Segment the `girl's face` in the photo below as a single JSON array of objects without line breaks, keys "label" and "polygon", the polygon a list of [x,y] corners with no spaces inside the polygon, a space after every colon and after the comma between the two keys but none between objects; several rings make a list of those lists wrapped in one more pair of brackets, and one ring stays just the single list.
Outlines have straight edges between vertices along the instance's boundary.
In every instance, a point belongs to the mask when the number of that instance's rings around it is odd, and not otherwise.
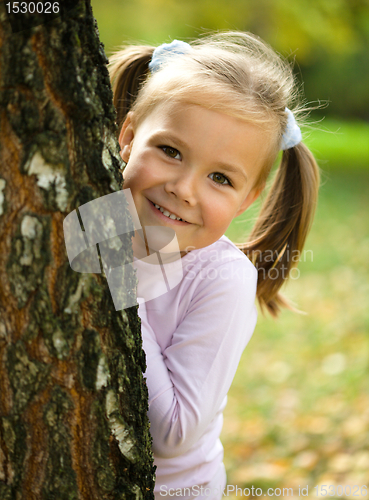
[{"label": "girl's face", "polygon": [[[205,247],[215,242],[224,234],[233,218],[244,212],[258,196],[261,190],[253,188],[268,155],[271,135],[262,128],[233,117],[197,105],[169,102],[155,108],[148,116],[135,126],[132,113],[128,115],[120,134],[121,156],[127,163],[124,173],[124,189],[130,188],[142,226],[166,226],[175,230],[182,255],[195,248]],[[168,217],[168,212],[182,221]],[[155,205],[166,211],[164,215]]]}]

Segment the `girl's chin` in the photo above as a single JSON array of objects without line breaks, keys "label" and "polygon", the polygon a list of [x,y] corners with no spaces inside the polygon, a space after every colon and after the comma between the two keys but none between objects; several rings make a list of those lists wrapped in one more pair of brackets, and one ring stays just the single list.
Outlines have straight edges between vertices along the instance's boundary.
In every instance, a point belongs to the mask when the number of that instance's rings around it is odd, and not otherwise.
[{"label": "girl's chin", "polygon": [[[132,245],[134,257],[138,259],[142,259],[146,257],[155,253],[159,252],[163,262],[172,262],[181,258],[188,254],[188,253],[194,249],[194,246],[189,246],[181,248],[181,245],[178,253],[178,247],[175,243],[171,250],[165,241],[160,244],[158,241],[152,241],[153,245],[150,247],[150,237],[148,234],[148,231],[145,231],[146,235],[146,239],[149,236],[149,241],[147,246],[142,230],[140,231],[136,231],[135,235],[132,239]],[[162,250],[165,246],[166,252],[162,252]],[[147,228],[151,226],[146,226]],[[161,228],[154,228],[157,229]]]}]

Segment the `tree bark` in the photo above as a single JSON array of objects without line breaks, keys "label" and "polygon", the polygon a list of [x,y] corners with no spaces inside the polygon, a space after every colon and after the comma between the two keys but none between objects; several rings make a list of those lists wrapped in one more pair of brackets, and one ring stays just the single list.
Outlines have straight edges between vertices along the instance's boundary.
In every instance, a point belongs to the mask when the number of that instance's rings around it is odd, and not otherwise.
[{"label": "tree bark", "polygon": [[[58,18],[24,30],[11,28],[4,3],[0,3],[0,107],[1,119],[0,142],[0,227],[1,241],[0,264],[0,498],[4,500],[35,499],[84,500],[153,498],[154,471],[147,413],[147,390],[142,374],[145,364],[136,306],[116,312],[104,274],[78,273],[71,269],[67,256],[63,232],[63,220],[69,213],[88,202],[121,189],[119,148],[115,139],[116,125],[105,55],[99,39],[89,0],[76,0],[74,8],[62,12]],[[119,237],[123,245],[117,255],[129,262],[133,257],[129,233]],[[125,278],[125,293],[135,294],[136,277],[128,268]]]}]

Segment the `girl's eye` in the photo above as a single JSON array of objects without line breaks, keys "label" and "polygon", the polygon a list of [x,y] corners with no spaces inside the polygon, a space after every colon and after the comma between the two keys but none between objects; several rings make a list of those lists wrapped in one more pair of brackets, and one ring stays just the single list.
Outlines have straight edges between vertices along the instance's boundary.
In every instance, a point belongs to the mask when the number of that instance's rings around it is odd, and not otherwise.
[{"label": "girl's eye", "polygon": [[[224,175],[218,172],[216,172],[209,175],[209,177],[215,182],[222,185],[232,185],[229,179]],[[214,177],[211,177],[212,176]]]},{"label": "girl's eye", "polygon": [[180,153],[177,149],[167,146],[160,146],[164,153],[171,158],[177,159],[181,159]]}]

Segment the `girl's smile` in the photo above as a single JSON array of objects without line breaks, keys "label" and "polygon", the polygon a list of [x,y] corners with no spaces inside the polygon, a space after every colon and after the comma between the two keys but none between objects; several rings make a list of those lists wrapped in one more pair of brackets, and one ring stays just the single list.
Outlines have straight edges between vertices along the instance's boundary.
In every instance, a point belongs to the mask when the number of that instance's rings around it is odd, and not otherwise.
[{"label": "girl's smile", "polygon": [[157,216],[161,218],[163,220],[168,219],[174,224],[181,224],[179,225],[189,224],[189,222],[182,219],[180,217],[164,207],[161,207],[157,204],[149,200],[150,203],[153,209]]},{"label": "girl's smile", "polygon": [[222,113],[196,105],[173,102],[169,102],[158,106],[136,126],[134,116],[131,112],[123,125],[119,140],[122,149],[121,156],[127,163],[124,173],[124,189],[130,188],[142,226],[168,226],[175,230],[182,255],[195,248],[202,248],[215,242],[224,234],[233,218],[245,211],[262,190],[253,188],[259,174],[267,159],[270,136],[263,128]]}]

